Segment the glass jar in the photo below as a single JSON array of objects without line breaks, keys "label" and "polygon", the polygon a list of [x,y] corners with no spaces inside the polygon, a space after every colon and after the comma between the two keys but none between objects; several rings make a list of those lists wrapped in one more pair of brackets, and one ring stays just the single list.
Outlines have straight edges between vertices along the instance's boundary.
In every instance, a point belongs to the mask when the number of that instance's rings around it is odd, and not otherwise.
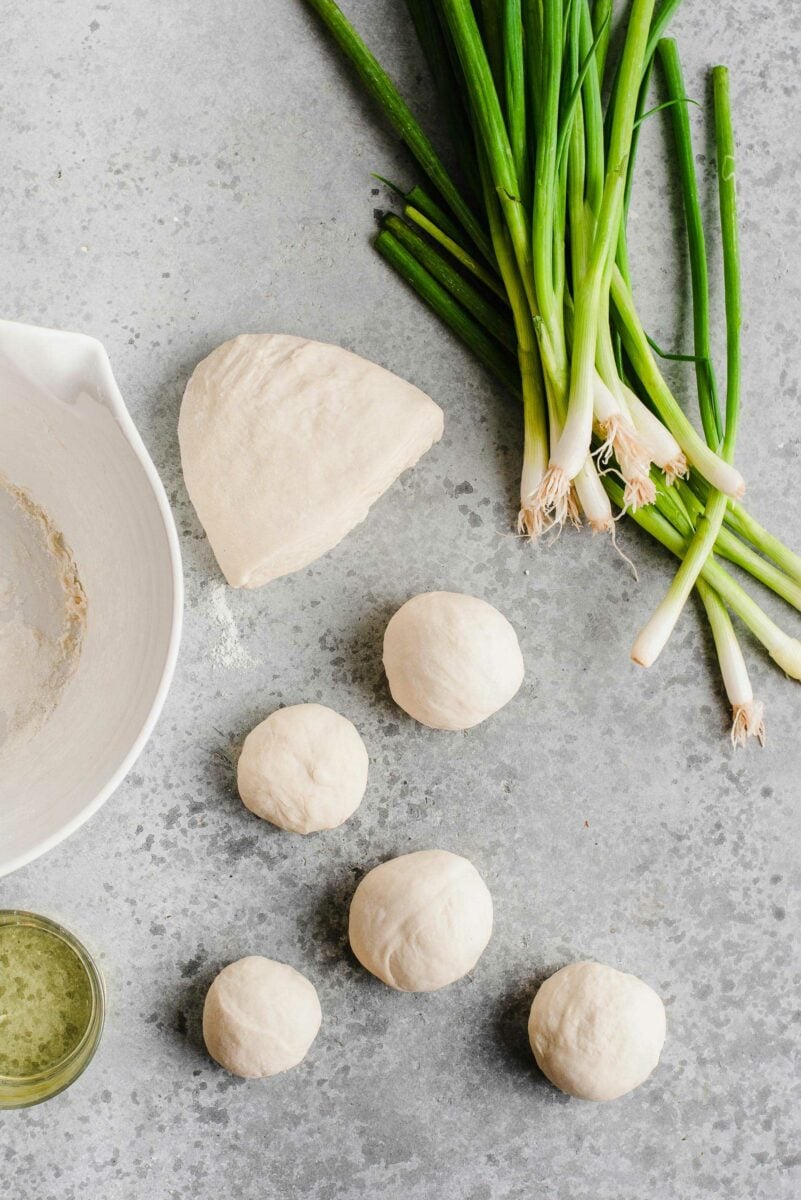
[{"label": "glass jar", "polygon": [[99,1044],[105,1018],[105,991],[102,976],[90,953],[68,930],[47,918],[26,911],[0,910],[0,1109],[19,1108],[37,1104],[60,1093],[77,1079],[89,1064]]}]

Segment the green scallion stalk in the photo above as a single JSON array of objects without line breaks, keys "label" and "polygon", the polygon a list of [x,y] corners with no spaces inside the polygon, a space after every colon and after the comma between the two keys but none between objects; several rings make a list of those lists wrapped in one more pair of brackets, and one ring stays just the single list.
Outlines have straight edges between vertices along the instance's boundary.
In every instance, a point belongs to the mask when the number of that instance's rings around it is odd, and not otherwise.
[{"label": "green scallion stalk", "polygon": [[504,301],[508,301],[503,285],[493,273],[489,271],[464,249],[464,247],[452,238],[436,223],[414,205],[405,205],[403,212],[404,216],[419,227],[451,254],[458,262]]},{"label": "green scallion stalk", "polygon": [[[643,62],[642,82],[647,80],[658,43],[673,16],[683,0],[663,0],[653,18]],[[610,99],[607,111],[606,124],[609,130],[620,86],[621,63],[619,63],[612,72],[610,86]]]},{"label": "green scallion stalk", "polygon": [[[741,312],[739,255],[737,225],[735,172],[735,147],[731,116],[727,70],[717,66],[713,72],[715,124],[724,269],[727,340],[727,390],[725,427],[721,456],[729,464],[734,452],[739,413],[741,360],[740,342]],[[706,562],[714,547],[726,513],[727,497],[722,491],[712,490],[675,577],[663,600],[636,638],[631,654],[633,661],[645,667],[651,666],[666,644]],[[704,294],[700,296],[701,310],[696,312],[696,355],[709,351],[707,284],[704,276],[700,282]],[[668,69],[674,82],[682,82],[674,45],[672,55],[667,48]],[[683,178],[685,197],[689,191],[690,207],[694,190],[694,167],[691,163],[693,185]],[[677,131],[683,145],[689,138],[689,127]],[[712,396],[706,395],[707,403],[712,403]]]},{"label": "green scallion stalk", "polygon": [[496,88],[500,96],[503,90],[504,82],[504,27],[503,0],[477,0],[476,6],[481,38],[486,50]]},{"label": "green scallion stalk", "polygon": [[[748,513],[742,504],[729,499],[724,523],[740,538],[750,543],[761,553],[778,565],[784,573],[797,582],[801,583],[801,557],[790,549]],[[691,470],[686,483],[702,504],[706,501],[710,490],[708,482],[696,470]]]},{"label": "green scallion stalk", "polygon": [[772,562],[763,558],[746,543],[742,542],[733,532],[724,525],[720,530],[714,548],[715,553],[738,566],[801,613],[801,584],[791,578]]},{"label": "green scallion stalk", "polygon": [[739,424],[741,372],[740,336],[742,319],[741,314],[741,289],[736,190],[736,150],[732,124],[728,68],[717,65],[712,71],[717,158],[717,170],[723,255],[727,346],[727,392],[723,448],[723,457],[728,460],[733,453]]},{"label": "green scallion stalk", "polygon": [[483,257],[492,263],[491,245],[479,222],[461,195],[431,143],[392,81],[350,23],[333,0],[308,0],[355,68],[367,89],[376,101]]},{"label": "green scallion stalk", "polygon": [[406,4],[436,88],[438,97],[443,110],[450,143],[453,148],[459,169],[467,185],[471,201],[479,199],[480,186],[474,152],[472,132],[458,86],[458,80],[435,4],[428,0],[406,0]]},{"label": "green scallion stalk", "polygon": [[[761,556],[747,540],[743,540],[725,521],[719,532],[714,549],[715,553],[740,567],[795,608],[801,611],[801,582],[785,572],[775,562]],[[692,527],[704,510],[704,505],[685,481],[679,481],[674,494],[681,498]]]},{"label": "green scallion stalk", "polygon": [[542,11],[538,0],[524,0],[522,11],[524,42],[529,68],[526,72],[526,85],[529,113],[531,118],[529,140],[530,144],[529,151],[532,161],[535,151],[536,131],[540,128],[542,105],[542,84],[541,73],[537,68],[542,56]]},{"label": "green scallion stalk", "polygon": [[604,192],[586,272],[575,294],[575,314],[567,417],[559,440],[551,455],[549,469],[543,484],[541,504],[559,520],[563,520],[563,508],[572,480],[581,468],[588,452],[592,433],[594,379],[599,307],[612,256],[617,246],[623,213],[627,161],[630,149],[644,57],[655,0],[633,0],[621,62],[618,92],[613,116]]},{"label": "green scallion stalk", "polygon": [[479,360],[512,392],[519,394],[520,382],[516,363],[449,294],[442,286],[388,230],[381,230],[375,241],[377,250],[462,340],[466,342]]},{"label": "green scallion stalk", "polygon": [[[557,164],[561,162],[571,137],[574,117],[579,100],[583,93],[588,97],[592,95],[591,86],[584,88],[591,70],[594,74],[595,59],[603,32],[603,29],[596,36],[593,42],[583,51],[584,57],[580,65],[574,64],[572,75],[572,88],[560,120],[557,142]],[[576,26],[574,35],[571,39],[571,44],[577,53],[581,45],[582,5],[586,0],[573,0],[573,20]],[[596,211],[600,203],[600,188],[596,203],[589,201],[591,207]],[[595,142],[592,131],[587,138],[590,143]]]},{"label": "green scallion stalk", "polygon": [[557,152],[563,29],[561,0],[542,0],[539,55],[540,99],[536,145],[531,255],[533,275],[534,309],[541,318],[539,337],[551,386],[561,393],[565,390],[567,362],[560,334],[562,314],[557,302],[554,280],[554,234],[558,169]]},{"label": "green scallion stalk", "polygon": [[527,296],[514,251],[510,232],[504,221],[498,197],[493,187],[489,166],[484,155],[480,154],[479,163],[492,242],[511,307],[518,344],[524,439],[518,531],[531,537],[539,536],[538,515],[531,510],[530,497],[536,491],[547,467],[548,451],[548,434],[545,392],[534,327]]},{"label": "green scallion stalk", "polygon": [[787,547],[749,514],[740,503],[729,501],[725,521],[740,537],[747,540],[763,554],[768,556],[775,563],[791,578],[801,584],[801,557]]},{"label": "green scallion stalk", "polygon": [[708,445],[714,448],[719,446],[723,436],[723,426],[719,409],[709,330],[709,288],[706,246],[699,200],[688,106],[682,102],[685,98],[685,86],[675,39],[663,39],[658,43],[657,55],[663,70],[668,97],[674,102],[670,112],[676,156],[675,160],[679,172],[688,245],[692,289],[696,379],[702,424]]},{"label": "green scallion stalk", "polygon": [[731,740],[734,748],[744,745],[749,737],[755,736],[761,745],[765,744],[764,706],[755,697],[742,651],[726,607],[716,591],[700,578],[695,584],[706,612],[713,638],[727,696],[732,704],[733,716],[731,731]]},{"label": "green scallion stalk", "polygon": [[[597,55],[597,69],[599,78],[603,78],[605,74],[606,63],[611,32],[611,22],[613,7],[613,0],[593,0],[591,14],[592,33],[593,37],[599,37],[599,43]],[[587,0],[587,8],[589,5],[589,0]]]},{"label": "green scallion stalk", "polygon": [[[763,645],[780,668],[793,678],[801,681],[801,642],[787,635],[759,606],[711,555],[705,562],[700,577],[715,590],[728,608],[740,618]],[[630,514],[632,519],[677,557],[682,559],[687,549],[687,541],[654,506],[647,506]],[[604,485],[615,505],[623,506],[623,489],[611,476],[605,476]]]},{"label": "green scallion stalk", "polygon": [[525,70],[524,32],[522,10],[522,0],[505,0],[503,16],[505,110],[512,154],[522,205],[527,210],[530,202],[530,178],[526,79]]},{"label": "green scallion stalk", "polygon": [[[582,87],[582,106],[586,138],[585,191],[588,209],[593,214],[597,214],[600,208],[605,170],[603,127],[603,112],[601,96],[601,86],[611,21],[611,0],[602,0],[594,5],[591,19],[588,0],[579,0],[581,12],[579,52],[589,65]],[[594,44],[596,48],[594,56],[591,49]]]},{"label": "green scallion stalk", "polygon": [[435,249],[397,216],[390,214],[384,220],[384,226],[429,272],[484,328],[513,354],[517,353],[517,338],[508,318],[449,264]]},{"label": "green scallion stalk", "polygon": [[696,466],[710,484],[735,499],[739,498],[745,490],[745,484],[739,472],[714,452],[698,434],[673,396],[657,365],[646,334],[639,318],[631,292],[618,268],[614,268],[610,293],[614,307],[614,318],[626,352],[656,411],[678,443],[690,464]]},{"label": "green scallion stalk", "polygon": [[509,230],[519,270],[530,304],[534,305],[529,248],[529,223],[521,201],[513,154],[491,68],[470,0],[441,0],[441,7],[459,59],[469,96],[472,115]]},{"label": "green scallion stalk", "polygon": [[[414,185],[403,197],[407,206],[413,207],[422,213],[441,230],[456,243],[470,240],[465,233],[419,185]],[[491,274],[489,268],[486,273]]]}]

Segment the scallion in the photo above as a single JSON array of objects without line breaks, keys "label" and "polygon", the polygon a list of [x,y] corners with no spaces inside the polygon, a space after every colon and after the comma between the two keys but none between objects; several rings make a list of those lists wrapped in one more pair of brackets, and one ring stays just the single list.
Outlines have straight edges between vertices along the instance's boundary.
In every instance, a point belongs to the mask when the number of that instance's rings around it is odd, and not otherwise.
[{"label": "scallion", "polygon": [[[712,355],[709,273],[686,94],[676,44],[662,36],[681,0],[631,0],[622,23],[619,59],[610,62],[610,0],[407,0],[434,76],[464,183],[454,181],[394,85],[332,0],[310,0],[437,191],[435,200],[417,185],[403,194],[403,217],[387,216],[375,244],[384,257],[514,396],[523,401],[523,461],[518,529],[530,537],[583,515],[593,529],[615,530],[610,500],[682,561],[665,599],[634,645],[635,660],[650,664],[662,649],[694,586],[703,601],[733,712],[733,741],[764,736],[763,709],[754,698],[730,613],[744,622],[788,675],[801,679],[801,644],[783,632],[717,559],[727,560],[796,608],[801,608],[801,559],[751,517],[740,502],[744,481],[732,462],[739,410],[740,328],[733,138],[726,71],[713,72],[727,336],[726,409],[721,419]],[[690,256],[695,352],[668,356],[694,364],[703,438],[672,393],[642,322],[631,283],[626,228],[638,137],[659,118],[671,122]],[[668,93],[663,103],[648,103],[652,64],[658,54]]]}]

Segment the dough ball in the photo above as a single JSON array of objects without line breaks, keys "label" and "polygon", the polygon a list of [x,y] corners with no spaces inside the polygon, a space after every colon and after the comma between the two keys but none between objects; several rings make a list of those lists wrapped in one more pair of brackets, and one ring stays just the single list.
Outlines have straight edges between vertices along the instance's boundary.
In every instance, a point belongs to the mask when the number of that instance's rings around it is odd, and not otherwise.
[{"label": "dough ball", "polygon": [[595,962],[576,962],[558,971],[541,986],[532,1005],[529,1021],[529,1038],[538,1066],[551,1082],[563,1091],[578,1098],[599,1101],[613,1100],[636,1088],[647,1079],[658,1063],[666,1032],[666,1018],[662,1000],[651,988],[637,977]]},{"label": "dough ball", "polygon": [[245,335],[221,344],[197,366],[187,386],[181,408],[178,429],[182,466],[187,490],[223,572],[231,586],[253,588],[300,569],[326,553],[366,517],[372,504],[437,441],[443,432],[443,412],[426,394],[391,372],[339,347],[282,334]]},{"label": "dough ball", "polygon": [[474,967],[491,937],[493,918],[492,897],[477,870],[467,859],[447,851],[427,850],[404,855],[377,866],[365,876],[355,891],[350,909],[349,926],[350,945],[362,965],[388,985],[401,991],[424,992],[439,989],[461,978]]},{"label": "dough ball", "polygon": [[301,704],[277,710],[251,731],[244,743],[237,770],[238,789],[244,804],[254,813],[283,829],[303,834],[337,827],[349,818],[359,805],[366,789],[369,761],[367,751],[357,730],[349,720],[328,707],[316,704]]},{"label": "dough ball", "polygon": [[247,956],[228,965],[218,974],[207,993],[203,1013],[203,1036],[210,1055],[225,1069],[243,1078],[259,1078],[275,1075],[296,1066],[306,1055],[320,1028],[322,1014],[316,990],[308,979],[290,966],[259,956]]},{"label": "dough ball", "polygon": [[392,697],[403,710],[423,724],[436,729],[461,730],[477,725],[504,706],[516,694],[524,677],[524,665],[516,633],[505,617],[486,601],[463,594],[448,592],[433,592],[417,595],[402,606],[389,621],[384,637],[383,659]]}]

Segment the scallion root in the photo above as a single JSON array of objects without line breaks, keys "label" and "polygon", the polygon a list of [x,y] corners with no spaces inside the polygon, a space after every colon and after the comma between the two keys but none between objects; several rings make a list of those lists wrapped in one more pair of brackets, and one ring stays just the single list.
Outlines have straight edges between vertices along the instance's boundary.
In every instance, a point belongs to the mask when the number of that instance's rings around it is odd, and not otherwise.
[{"label": "scallion root", "polygon": [[621,461],[621,455],[635,468],[639,468],[647,474],[651,464],[652,459],[645,444],[628,418],[623,413],[614,413],[596,425],[603,439],[602,443],[594,452],[594,457],[603,465],[607,464],[613,454]]},{"label": "scallion root", "polygon": [[526,500],[521,505],[518,515],[517,524],[517,534],[536,542],[548,528],[548,522],[542,509],[537,507]]},{"label": "scallion root", "polygon": [[[567,508],[568,520],[572,527],[576,529],[580,529],[582,524],[581,515],[581,507],[579,501],[578,489],[575,483],[571,487],[568,495]],[[593,517],[590,515],[588,518],[592,526]]]},{"label": "scallion root", "polygon": [[689,466],[683,453],[679,450],[676,456],[663,465],[663,469],[667,485],[671,486],[675,483],[677,479],[686,478],[689,473]]},{"label": "scallion root", "polygon": [[755,737],[761,746],[765,746],[766,736],[763,702],[753,699],[749,703],[733,705],[733,718],[731,730],[731,737],[732,745],[736,748],[745,746],[749,737]]},{"label": "scallion root", "polygon": [[627,510],[635,511],[642,506],[653,504],[656,499],[656,486],[650,475],[649,470],[638,460],[631,461],[624,452],[618,452],[617,456],[623,478],[625,482],[624,501]]},{"label": "scallion root", "polygon": [[561,529],[571,518],[571,480],[560,466],[550,465],[537,491],[532,498],[532,506],[540,511],[549,528],[555,526]]}]

